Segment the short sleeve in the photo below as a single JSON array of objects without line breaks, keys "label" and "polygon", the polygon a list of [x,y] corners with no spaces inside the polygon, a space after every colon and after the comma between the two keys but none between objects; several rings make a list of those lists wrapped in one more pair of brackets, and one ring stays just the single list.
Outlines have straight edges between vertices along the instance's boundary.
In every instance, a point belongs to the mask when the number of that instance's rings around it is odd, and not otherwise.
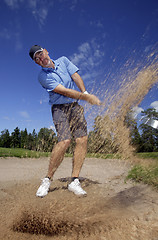
[{"label": "short sleeve", "polygon": [[63,59],[63,61],[66,67],[68,72],[70,75],[71,76],[76,72],[80,71],[79,70],[79,68],[72,63],[68,58],[64,56]]}]

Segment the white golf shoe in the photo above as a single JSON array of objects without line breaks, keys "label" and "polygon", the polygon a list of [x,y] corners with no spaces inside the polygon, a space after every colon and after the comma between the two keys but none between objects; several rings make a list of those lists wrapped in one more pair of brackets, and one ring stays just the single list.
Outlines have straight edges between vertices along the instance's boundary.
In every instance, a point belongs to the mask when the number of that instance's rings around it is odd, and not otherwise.
[{"label": "white golf shoe", "polygon": [[49,178],[45,178],[41,180],[43,181],[42,182],[36,193],[36,196],[41,197],[45,197],[48,193],[50,186],[51,182]]},{"label": "white golf shoe", "polygon": [[75,179],[75,180],[71,182],[68,186],[68,190],[79,196],[86,196],[87,195],[86,191],[83,190],[81,186],[78,178]]}]

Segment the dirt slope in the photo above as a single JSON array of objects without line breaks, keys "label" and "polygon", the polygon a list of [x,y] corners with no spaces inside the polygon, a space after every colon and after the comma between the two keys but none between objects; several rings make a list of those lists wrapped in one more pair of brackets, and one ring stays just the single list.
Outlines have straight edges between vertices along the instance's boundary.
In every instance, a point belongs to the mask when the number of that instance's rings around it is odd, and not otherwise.
[{"label": "dirt slope", "polygon": [[27,239],[32,240],[44,240],[48,239],[63,240],[78,240],[82,239],[91,240],[154,240],[158,240],[158,192],[145,185],[130,182],[125,183],[124,179],[130,167],[129,163],[121,160],[87,159],[86,160],[81,173],[81,182],[83,187],[88,193],[87,197],[81,198],[77,197],[72,193],[67,190],[67,185],[71,171],[71,159],[66,157],[57,171],[49,193],[45,198],[38,198],[34,195],[40,183],[40,179],[46,175],[49,158],[35,159],[26,159],[8,158],[6,159],[0,158],[0,215],[1,219],[0,224],[0,240],[23,240]]}]

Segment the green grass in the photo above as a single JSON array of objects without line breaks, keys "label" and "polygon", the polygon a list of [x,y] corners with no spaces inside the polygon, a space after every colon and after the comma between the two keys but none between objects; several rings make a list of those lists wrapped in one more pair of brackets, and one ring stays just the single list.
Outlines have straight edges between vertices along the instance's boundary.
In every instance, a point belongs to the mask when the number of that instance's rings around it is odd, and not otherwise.
[{"label": "green grass", "polygon": [[154,159],[158,160],[158,152],[146,152],[142,153],[137,153],[136,156],[140,158],[147,159]]},{"label": "green grass", "polygon": [[140,158],[140,163],[135,165],[128,173],[128,176],[126,177],[126,181],[128,179],[131,179],[137,182],[141,182],[145,184],[151,185],[158,189],[158,152],[145,152],[143,153],[138,153],[137,152],[136,157]]},{"label": "green grass", "polygon": [[157,188],[158,190],[158,164],[154,165],[156,164],[152,164],[147,167],[142,165],[136,165],[130,170],[126,179],[131,179],[137,182],[142,182],[146,184],[151,185]]},{"label": "green grass", "polygon": [[50,156],[50,153],[44,152],[40,152],[34,151],[18,148],[0,148],[0,157],[12,157],[27,158],[35,158],[46,157]]},{"label": "green grass", "polygon": [[[110,159],[116,159],[120,158],[120,156],[116,154],[109,154],[95,153],[87,153],[86,156],[86,158],[95,158]],[[73,155],[74,154],[67,153],[66,152],[65,157],[72,157]]]},{"label": "green grass", "polygon": [[[151,165],[146,166],[142,163],[136,165],[130,170],[126,179],[131,179],[137,182],[142,182],[146,184],[151,185],[157,188],[158,190],[158,155],[157,151],[152,153],[139,153],[135,155],[144,160],[150,159],[150,164]],[[28,158],[32,158],[49,157],[51,153],[45,152],[40,152],[23,149],[17,148],[0,148],[0,157],[5,157],[3,158],[10,157]],[[97,154],[88,153],[86,157],[89,158],[99,158],[106,159],[110,158],[111,159],[119,158],[121,157],[115,154]],[[65,154],[66,157],[72,157],[72,154]]]},{"label": "green grass", "polygon": [[[33,158],[46,157],[50,156],[50,153],[46,152],[41,152],[33,151],[25,149],[17,148],[0,148],[0,157],[11,157],[28,158]],[[93,153],[89,153],[85,156],[88,158],[101,158],[105,159],[110,158],[110,159],[115,158],[119,158],[119,156],[115,154],[107,154]],[[67,153],[66,152],[65,157],[71,157],[74,155],[72,154]]]},{"label": "green grass", "polygon": [[121,157],[117,154],[112,154],[108,153],[110,154],[96,153],[87,153],[86,157],[89,158],[95,158],[110,159],[116,159],[117,157],[117,159]]},{"label": "green grass", "polygon": [[[50,153],[44,152],[40,152],[23,149],[17,148],[0,148],[0,157],[14,157],[27,158],[25,157],[31,158],[46,157],[50,156]],[[109,159],[107,158],[114,159],[119,158],[121,157],[117,154],[111,154],[93,153],[87,153],[86,157],[89,158],[98,158]],[[153,152],[149,153],[137,153],[136,156],[140,158],[147,159],[154,159],[158,160],[158,152]],[[68,157],[72,157],[72,154],[66,153],[65,156]]]}]

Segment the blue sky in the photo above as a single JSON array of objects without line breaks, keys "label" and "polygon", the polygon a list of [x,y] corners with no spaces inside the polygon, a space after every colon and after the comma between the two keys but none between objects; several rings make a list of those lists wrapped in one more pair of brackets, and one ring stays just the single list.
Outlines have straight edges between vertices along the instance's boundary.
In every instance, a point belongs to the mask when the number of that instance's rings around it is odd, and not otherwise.
[{"label": "blue sky", "polygon": [[[41,45],[49,51],[51,58],[56,59],[64,55],[71,59],[80,69],[80,73],[89,92],[96,94],[104,101],[105,91],[109,88],[114,88],[116,83],[114,80],[119,74],[121,68],[128,58],[132,57],[136,62],[158,42],[158,0],[100,0],[96,1],[92,0],[1,0],[0,7],[0,27],[1,65],[0,69],[1,87],[0,101],[1,105],[0,118],[0,131],[7,129],[11,132],[18,126],[21,130],[27,128],[29,133],[34,129],[38,132],[42,127],[54,127],[52,121],[50,109],[48,102],[48,95],[40,85],[37,80],[37,76],[40,69],[30,58],[28,54],[30,47],[35,44]],[[144,109],[148,108],[152,103],[157,109],[158,105],[158,91],[156,85],[142,101],[140,108]],[[91,107],[86,105],[86,116],[90,130],[94,118],[99,112],[96,107]]]}]

